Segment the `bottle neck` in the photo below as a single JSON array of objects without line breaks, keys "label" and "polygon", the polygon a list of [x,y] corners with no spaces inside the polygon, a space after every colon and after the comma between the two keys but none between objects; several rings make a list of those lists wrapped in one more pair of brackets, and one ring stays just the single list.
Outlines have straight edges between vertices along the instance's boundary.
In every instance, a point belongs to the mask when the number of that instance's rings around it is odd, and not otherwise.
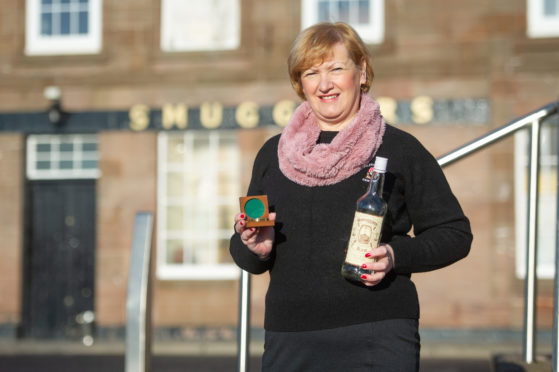
[{"label": "bottle neck", "polygon": [[384,181],[384,177],[385,173],[381,173],[379,172],[373,171],[371,178],[369,187],[368,192],[369,195],[373,195],[377,194],[382,198],[383,189]]}]

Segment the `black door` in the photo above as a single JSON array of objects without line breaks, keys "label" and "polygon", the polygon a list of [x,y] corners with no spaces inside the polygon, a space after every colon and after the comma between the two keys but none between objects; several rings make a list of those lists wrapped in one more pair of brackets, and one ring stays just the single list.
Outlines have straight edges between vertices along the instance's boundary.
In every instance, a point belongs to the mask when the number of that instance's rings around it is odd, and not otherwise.
[{"label": "black door", "polygon": [[94,309],[95,204],[95,180],[65,181],[39,181],[29,182],[27,186],[26,235],[26,252],[24,281],[23,328],[24,336],[35,338],[59,338],[71,339],[83,337],[83,327],[80,323],[80,314]]}]

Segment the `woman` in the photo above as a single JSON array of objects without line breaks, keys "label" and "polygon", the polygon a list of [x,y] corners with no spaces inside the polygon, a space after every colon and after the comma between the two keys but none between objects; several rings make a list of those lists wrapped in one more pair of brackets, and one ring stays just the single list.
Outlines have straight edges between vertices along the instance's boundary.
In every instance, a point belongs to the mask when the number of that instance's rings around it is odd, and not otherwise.
[{"label": "woman", "polygon": [[[435,159],[410,135],[385,123],[379,111],[379,105],[367,95],[373,78],[373,72],[366,47],[354,30],[344,23],[321,23],[304,30],[295,40],[288,59],[289,74],[293,87],[304,102],[296,109],[290,122],[281,135],[269,139],[260,150],[255,161],[248,195],[267,194],[271,211],[270,218],[276,221],[275,227],[247,228],[244,214],[235,215],[235,233],[231,240],[230,251],[236,263],[243,269],[254,274],[269,272],[270,282],[266,297],[264,371],[415,371],[419,369],[418,297],[410,274],[442,268],[468,255],[472,238],[469,224]],[[374,274],[362,276],[362,283],[347,282],[340,273],[350,233],[357,199],[367,190],[366,173],[377,155],[388,158],[384,195],[388,208],[382,232],[382,244],[366,254],[377,261],[364,266]],[[408,234],[413,226],[413,237]]]}]

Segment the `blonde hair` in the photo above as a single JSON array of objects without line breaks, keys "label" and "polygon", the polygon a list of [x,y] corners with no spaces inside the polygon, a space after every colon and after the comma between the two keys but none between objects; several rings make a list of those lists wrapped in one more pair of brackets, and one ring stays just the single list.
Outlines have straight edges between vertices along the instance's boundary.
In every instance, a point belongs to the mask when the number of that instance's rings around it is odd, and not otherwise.
[{"label": "blonde hair", "polygon": [[303,99],[305,99],[301,83],[301,76],[302,72],[328,58],[332,53],[332,47],[338,43],[344,43],[348,52],[350,58],[359,69],[362,61],[365,61],[366,77],[366,82],[361,85],[361,92],[368,92],[371,86],[374,77],[374,73],[371,64],[369,52],[366,46],[355,30],[350,26],[345,23],[340,22],[334,23],[323,22],[314,25],[302,31],[293,42],[288,58],[288,70],[291,83],[297,94]]}]

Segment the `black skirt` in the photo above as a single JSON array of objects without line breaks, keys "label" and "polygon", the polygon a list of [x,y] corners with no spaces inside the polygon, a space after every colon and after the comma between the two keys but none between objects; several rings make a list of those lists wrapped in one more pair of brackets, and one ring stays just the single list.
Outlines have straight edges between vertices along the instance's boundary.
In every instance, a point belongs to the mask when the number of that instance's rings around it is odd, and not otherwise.
[{"label": "black skirt", "polygon": [[418,329],[418,321],[414,319],[393,319],[325,330],[298,332],[276,332],[266,331],[262,368],[262,372],[306,372],[319,371],[362,372],[366,371],[385,372],[415,372],[419,370],[420,339]]}]

